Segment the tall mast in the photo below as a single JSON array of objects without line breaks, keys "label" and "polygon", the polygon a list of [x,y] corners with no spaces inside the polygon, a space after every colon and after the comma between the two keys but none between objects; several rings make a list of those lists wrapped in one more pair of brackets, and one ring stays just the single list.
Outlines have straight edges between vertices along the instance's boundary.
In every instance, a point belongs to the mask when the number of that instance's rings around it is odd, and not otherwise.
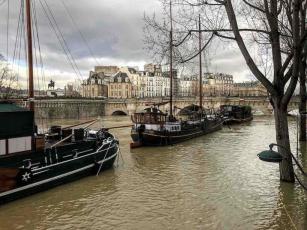
[{"label": "tall mast", "polygon": [[172,16],[172,4],[171,0],[170,1],[170,22],[171,26],[170,35],[170,115],[172,118],[173,112],[173,64],[172,60],[173,54],[173,33]]},{"label": "tall mast", "polygon": [[201,110],[202,108],[202,106],[203,102],[202,104],[203,99],[202,92],[203,87],[201,86],[203,86],[202,81],[202,51],[201,53],[202,45],[201,28],[200,13],[199,16],[199,24],[198,22],[199,26],[199,105]]},{"label": "tall mast", "polygon": [[29,107],[31,111],[34,111],[34,93],[33,74],[33,63],[32,44],[32,33],[31,14],[31,5],[30,0],[26,0],[26,12],[27,32],[27,47],[28,59],[28,63],[29,85],[28,91],[29,103]]}]

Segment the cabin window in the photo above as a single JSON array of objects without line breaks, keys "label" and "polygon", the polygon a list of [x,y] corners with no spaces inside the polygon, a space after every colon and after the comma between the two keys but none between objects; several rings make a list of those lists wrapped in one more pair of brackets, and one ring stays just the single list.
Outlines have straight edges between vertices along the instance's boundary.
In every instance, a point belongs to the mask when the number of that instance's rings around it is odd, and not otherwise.
[{"label": "cabin window", "polygon": [[5,155],[6,153],[6,140],[0,140],[0,155]]},{"label": "cabin window", "polygon": [[12,138],[8,140],[8,153],[16,153],[20,152],[29,151],[31,150],[31,140],[32,140],[31,136],[27,136],[29,137]]}]

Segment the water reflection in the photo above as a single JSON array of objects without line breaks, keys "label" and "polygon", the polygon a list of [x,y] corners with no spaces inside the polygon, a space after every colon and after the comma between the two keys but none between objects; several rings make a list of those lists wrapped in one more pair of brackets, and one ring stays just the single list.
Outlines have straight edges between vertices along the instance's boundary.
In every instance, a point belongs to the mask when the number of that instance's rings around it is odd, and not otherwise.
[{"label": "water reflection", "polygon": [[[278,165],[260,162],[255,154],[266,148],[275,140],[274,124],[271,117],[258,117],[248,125],[227,127],[218,132],[173,146],[150,148],[129,149],[130,137],[128,128],[114,130],[115,135],[119,138],[124,162],[120,161],[119,166],[100,175],[86,178],[10,204],[0,207],[0,229],[153,229],[294,229],[293,224],[299,229],[306,229],[307,202],[307,193],[296,184],[280,183],[279,178]],[[100,123],[95,124],[95,128],[128,124],[129,117],[103,117]],[[294,151],[296,147],[295,121],[291,120],[291,135]],[[306,169],[306,159],[301,155],[306,149],[306,145],[300,143],[300,157]],[[66,126],[72,124],[76,121],[61,121],[50,121],[52,125],[59,122]]]}]

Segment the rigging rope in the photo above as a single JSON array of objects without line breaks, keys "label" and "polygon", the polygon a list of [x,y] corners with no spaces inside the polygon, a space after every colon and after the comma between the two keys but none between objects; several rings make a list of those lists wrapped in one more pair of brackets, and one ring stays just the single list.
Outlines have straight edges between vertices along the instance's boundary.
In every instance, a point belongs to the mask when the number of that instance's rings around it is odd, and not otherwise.
[{"label": "rigging rope", "polygon": [[101,65],[95,56],[94,53],[90,47],[89,44],[85,38],[85,37],[81,31],[78,27],[78,26],[69,10],[67,6],[63,0],[61,0],[62,5],[63,3],[64,8],[66,11],[71,20],[76,28],[76,29],[80,35],[80,36],[87,48],[90,54],[95,61],[97,65]]},{"label": "rigging rope", "polygon": [[[81,73],[76,64],[68,46],[63,35],[59,29],[54,17],[53,16],[52,12],[48,7],[48,4],[43,0],[39,0],[41,6],[48,20],[49,24],[51,28],[54,32],[63,50],[65,55],[68,62],[71,66],[75,73],[78,79],[78,80],[82,82],[82,77]],[[45,7],[42,1],[47,5]],[[47,11],[46,7],[47,8],[50,10]],[[52,14],[51,16],[48,14]],[[80,78],[81,75],[81,80]]]},{"label": "rigging rope", "polygon": [[46,1],[47,0],[42,0],[45,4],[49,13],[50,14],[56,28],[57,29],[60,36],[63,42],[63,43],[67,50],[69,55],[70,55],[72,62],[76,69],[78,73],[81,78],[81,83],[83,79],[83,78],[81,73],[76,63],[74,58],[68,45],[67,44],[67,43],[63,35],[54,16],[54,14],[51,8]]},{"label": "rigging rope", "polygon": [[[35,64],[34,69],[36,76],[37,81],[35,81],[33,82],[37,84],[35,88],[41,89],[40,88],[40,83],[38,75],[38,69],[37,52],[37,47],[36,49],[37,44],[35,43],[37,43],[34,35],[35,27],[34,25],[32,30],[33,44],[33,51]],[[34,19],[34,9],[33,11],[32,9],[33,13],[31,16],[31,20],[33,23]],[[31,4],[33,7],[33,2]]]},{"label": "rigging rope", "polygon": [[7,0],[7,32],[6,30],[7,34],[6,33],[7,38],[6,36],[7,44],[5,45],[7,45],[6,49],[7,55],[7,62],[9,59],[9,26],[10,20],[9,22],[10,14],[10,2],[11,1]]},{"label": "rigging rope", "polygon": [[22,20],[22,6],[20,5],[19,15],[18,18],[17,31],[15,39],[14,49],[13,54],[13,62],[12,60],[13,65],[15,64],[15,60],[17,55],[18,50],[19,51],[18,47],[20,42],[18,41],[21,39],[21,35],[22,25],[21,26]]},{"label": "rigging rope", "polygon": [[210,43],[214,36],[214,33],[212,33],[211,36],[204,46],[203,46],[201,50],[196,53],[196,54],[189,58],[185,60],[180,61],[180,63],[184,63],[189,61],[193,59],[201,53]]},{"label": "rigging rope", "polygon": [[39,54],[40,66],[41,70],[41,74],[43,85],[44,86],[43,89],[46,90],[46,81],[44,69],[44,65],[41,52],[40,40],[39,36],[39,32],[37,20],[37,16],[36,5],[35,1],[33,1],[33,5],[35,21],[36,34],[36,38],[38,43]]}]

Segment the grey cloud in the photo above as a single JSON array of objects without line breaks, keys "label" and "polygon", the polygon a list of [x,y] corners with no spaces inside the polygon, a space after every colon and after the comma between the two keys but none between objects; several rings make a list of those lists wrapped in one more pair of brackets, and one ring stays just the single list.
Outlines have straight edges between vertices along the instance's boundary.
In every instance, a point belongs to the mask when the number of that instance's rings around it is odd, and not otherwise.
[{"label": "grey cloud", "polygon": [[[156,11],[158,17],[161,12],[159,0],[63,0],[68,7],[80,31],[82,32],[95,56],[101,64],[128,65],[126,64],[140,65],[150,60],[146,50],[143,49],[143,16],[144,12],[149,15]],[[44,64],[46,68],[51,75],[47,77],[48,80],[52,77],[61,84],[65,84],[65,80],[72,81],[75,75],[73,69],[67,61],[62,49],[53,31],[50,27],[49,23],[40,4],[45,0],[35,1],[37,14],[41,48]],[[53,12],[57,22],[83,76],[86,77],[88,73],[96,64],[79,34],[62,4],[61,0],[46,0]],[[212,67],[216,66],[217,72],[240,73],[245,76],[246,67],[242,63],[239,52],[233,53],[216,51],[216,55],[212,56]],[[15,38],[18,19],[18,12],[20,0],[9,0],[11,9],[10,16],[10,56],[12,56]],[[7,2],[0,5],[0,53],[6,55],[6,10]]]}]

